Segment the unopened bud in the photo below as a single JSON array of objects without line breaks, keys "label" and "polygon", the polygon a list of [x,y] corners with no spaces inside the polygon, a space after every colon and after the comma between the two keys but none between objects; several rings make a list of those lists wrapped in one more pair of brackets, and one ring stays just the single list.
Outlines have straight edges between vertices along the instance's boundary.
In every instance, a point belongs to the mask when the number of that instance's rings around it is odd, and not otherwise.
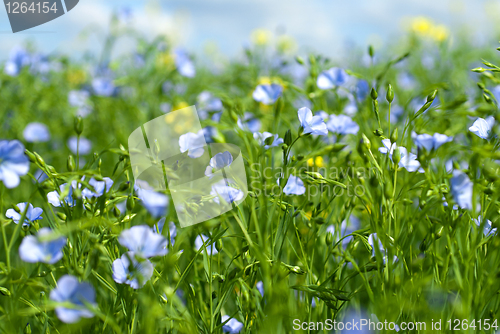
[{"label": "unopened bud", "polygon": [[396,127],[392,132],[391,137],[390,135],[390,139],[392,143],[396,143],[398,138],[398,130]]},{"label": "unopened bud", "polygon": [[35,163],[37,162],[36,157],[33,153],[26,149],[25,152],[28,157],[28,159],[31,161],[29,162]]},{"label": "unopened bud", "polygon": [[438,91],[436,90],[434,90],[431,94],[427,96],[427,102],[432,102],[435,98],[437,94]]},{"label": "unopened bud", "polygon": [[82,134],[83,130],[83,121],[81,116],[76,116],[74,120],[74,129],[78,136],[80,136]]},{"label": "unopened bud", "polygon": [[393,153],[392,158],[393,161],[396,166],[398,165],[401,159],[401,153],[399,147],[396,147]]},{"label": "unopened bud", "polygon": [[285,144],[289,146],[292,142],[292,136],[291,131],[289,128],[285,134],[284,139],[284,144]]},{"label": "unopened bud", "polygon": [[377,91],[375,90],[376,89],[372,87],[370,94],[371,98],[374,100],[376,100],[378,97]]},{"label": "unopened bud", "polygon": [[371,149],[371,143],[367,136],[364,134],[362,134],[362,137],[361,142],[364,147],[369,150]]},{"label": "unopened bud", "polygon": [[377,129],[372,132],[377,136],[379,137],[383,135],[383,130],[380,128]]},{"label": "unopened bud", "polygon": [[390,103],[392,103],[394,99],[394,92],[392,87],[389,83],[388,88],[386,96],[386,100]]},{"label": "unopened bud", "polygon": [[76,168],[75,161],[72,155],[69,155],[67,161],[67,168],[69,172],[73,172],[75,169]]}]

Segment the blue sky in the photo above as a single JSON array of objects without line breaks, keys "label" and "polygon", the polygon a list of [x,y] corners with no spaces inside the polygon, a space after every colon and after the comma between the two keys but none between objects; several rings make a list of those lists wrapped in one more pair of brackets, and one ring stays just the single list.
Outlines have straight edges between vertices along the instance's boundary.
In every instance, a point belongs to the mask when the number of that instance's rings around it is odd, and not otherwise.
[{"label": "blue sky", "polygon": [[[80,0],[78,6],[71,12],[49,23],[22,33],[11,34],[5,8],[0,8],[0,32],[2,39],[0,47],[0,59],[6,58],[11,47],[30,41],[42,52],[51,52],[56,50],[76,56],[87,50],[99,53],[105,34],[108,20],[112,12],[124,6],[131,7],[133,14],[133,26],[151,39],[160,34],[168,34],[176,44],[184,46],[190,51],[200,53],[208,44],[215,45],[221,53],[230,56],[238,54],[254,29],[260,28],[283,32],[294,37],[303,50],[314,50],[334,58],[342,53],[347,43],[365,47],[369,43],[380,45],[395,38],[405,31],[405,27],[414,16],[425,16],[440,24],[445,24],[454,33],[463,30],[470,30],[478,41],[500,35],[500,27],[494,18],[500,16],[500,2],[490,0],[280,0],[146,0]],[[118,49],[123,51],[132,48],[131,41],[124,40],[118,45]]]}]

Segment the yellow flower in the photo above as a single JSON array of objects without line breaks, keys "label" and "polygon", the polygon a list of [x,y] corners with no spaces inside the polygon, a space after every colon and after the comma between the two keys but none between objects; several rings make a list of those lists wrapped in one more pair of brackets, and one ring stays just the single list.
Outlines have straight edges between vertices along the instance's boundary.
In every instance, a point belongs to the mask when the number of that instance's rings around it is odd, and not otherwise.
[{"label": "yellow flower", "polygon": [[286,88],[284,83],[282,79],[281,78],[276,76],[272,77],[263,76],[258,78],[258,85],[263,85],[261,84],[269,85],[273,83],[281,85],[284,89]]},{"label": "yellow flower", "polygon": [[288,35],[281,35],[278,39],[277,46],[278,50],[284,53],[288,52],[292,53],[297,49],[297,45],[293,37],[292,37]]},{"label": "yellow flower", "polygon": [[263,29],[257,29],[252,32],[251,37],[252,42],[256,45],[264,45],[268,44],[271,37],[271,32],[267,30]]},{"label": "yellow flower", "polygon": [[307,163],[309,167],[315,166],[319,168],[324,167],[324,160],[321,156],[317,156],[315,159],[311,158],[307,160]]},{"label": "yellow flower", "polygon": [[76,69],[78,70],[72,70],[68,71],[67,76],[67,80],[70,85],[78,85],[83,84],[86,80],[86,72],[80,69]]},{"label": "yellow flower", "polygon": [[431,21],[428,19],[424,17],[417,17],[413,19],[411,26],[412,31],[419,34],[424,35],[428,34],[431,29],[433,25]]},{"label": "yellow flower", "polygon": [[437,25],[439,26],[434,26],[430,34],[433,39],[440,42],[444,40],[448,37],[449,33],[448,29],[443,25]]},{"label": "yellow flower", "polygon": [[174,106],[172,110],[173,111],[180,109],[182,109],[190,106],[184,101],[181,101],[179,102],[175,105]]},{"label": "yellow flower", "polygon": [[163,52],[157,55],[156,62],[157,66],[162,67],[168,67],[173,66],[174,62],[174,56],[171,54],[167,52]]}]

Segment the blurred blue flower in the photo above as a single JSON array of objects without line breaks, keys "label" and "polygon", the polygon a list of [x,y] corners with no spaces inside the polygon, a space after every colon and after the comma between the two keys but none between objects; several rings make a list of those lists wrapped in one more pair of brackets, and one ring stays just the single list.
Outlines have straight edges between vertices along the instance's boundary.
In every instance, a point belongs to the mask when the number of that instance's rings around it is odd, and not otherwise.
[{"label": "blurred blue flower", "polygon": [[50,140],[50,134],[48,129],[46,125],[41,123],[33,122],[34,123],[29,123],[25,128],[23,132],[24,139],[28,142],[46,142]]},{"label": "blurred blue flower", "polygon": [[129,229],[122,231],[118,239],[119,243],[130,250],[130,251],[143,258],[148,258],[156,256],[161,256],[167,254],[167,241],[163,236],[152,231],[150,227],[146,225],[137,225],[139,226],[134,226]]},{"label": "blurred blue flower", "polygon": [[203,248],[202,252],[204,252],[204,242],[206,245],[206,249],[209,256],[217,254],[218,252],[214,244],[212,243],[210,244],[208,243],[209,239],[208,237],[202,234],[196,237],[195,242],[195,250],[198,251]]},{"label": "blurred blue flower", "polygon": [[210,194],[214,196],[213,201],[221,205],[220,198],[222,198],[225,202],[230,204],[236,201],[242,200],[244,196],[244,192],[229,185],[229,181],[226,179],[224,179],[212,185],[212,188]]},{"label": "blurred blue flower", "polygon": [[349,242],[353,239],[353,235],[348,235],[361,228],[360,219],[353,215],[351,215],[348,220],[344,220],[342,221],[338,235],[336,234],[336,230],[334,225],[329,225],[326,230],[326,233],[330,233],[334,236],[338,236],[340,241],[342,237],[342,246],[345,248]]},{"label": "blurred blue flower", "polygon": [[424,148],[428,151],[436,150],[442,145],[453,140],[453,137],[449,137],[443,134],[436,133],[432,136],[428,134],[421,134],[419,135],[412,131],[412,138],[415,142],[418,148]]},{"label": "blurred blue flower", "polygon": [[[253,135],[254,139],[258,141],[260,146],[263,146],[266,150],[272,147],[276,147],[280,145],[284,142],[282,138],[279,138],[279,135],[277,134],[274,135],[268,132],[264,132],[262,133],[258,132],[254,132]],[[274,137],[273,142],[269,145],[265,144],[266,139],[270,137]]]},{"label": "blurred blue flower", "polygon": [[221,100],[219,98],[215,97],[209,91],[204,91],[198,95],[197,100],[197,109],[201,119],[205,119],[208,118],[208,113],[213,112],[219,111],[223,109],[223,105]]},{"label": "blurred blue flower", "polygon": [[333,67],[329,69],[320,73],[317,79],[317,84],[318,88],[325,90],[333,88],[337,86],[341,86],[346,83],[349,78],[349,76],[343,68]]},{"label": "blurred blue flower", "polygon": [[23,221],[23,226],[29,226],[33,221],[44,219],[40,216],[43,214],[43,210],[39,207],[35,207],[30,203],[25,202],[23,203],[19,203],[16,205],[19,210],[19,212],[13,209],[8,209],[6,212],[6,217],[12,219],[17,225],[21,219],[24,212],[26,211],[25,218],[24,223]]},{"label": "blurred blue flower", "polygon": [[351,134],[355,134],[359,131],[359,127],[357,123],[353,121],[350,117],[341,114],[337,115],[334,114],[329,116],[329,119],[327,123],[327,127],[330,132],[336,133],[342,135]]},{"label": "blurred blue flower", "polygon": [[19,248],[19,255],[22,260],[26,262],[33,263],[41,262],[51,264],[58,262],[63,256],[62,248],[66,245],[66,238],[61,236],[58,237],[50,228],[44,227],[39,230],[36,236],[30,235],[24,237]]},{"label": "blurred blue flower", "polygon": [[[490,220],[486,219],[486,221],[484,224],[483,230],[483,234],[487,237],[496,234],[497,230],[497,228],[493,228],[492,226],[492,222]],[[481,215],[479,215],[477,219],[474,219],[474,221],[478,228],[483,224],[483,219]]]},{"label": "blurred blue flower", "polygon": [[406,72],[402,72],[397,75],[397,82],[399,86],[400,87],[405,90],[412,90],[416,87],[417,83],[412,75]]},{"label": "blurred blue flower", "polygon": [[108,77],[97,77],[92,80],[92,87],[95,95],[99,96],[108,97],[114,95],[116,88],[114,84],[112,79]]},{"label": "blurred blue flower", "polygon": [[85,155],[90,153],[92,146],[92,145],[91,141],[84,137],[80,136],[79,139],[77,136],[73,136],[68,139],[67,144],[68,147],[73,154],[76,154]]},{"label": "blurred blue flower", "polygon": [[246,131],[254,132],[258,132],[261,128],[261,124],[260,120],[251,113],[249,112],[245,112],[243,116],[243,120],[238,117],[237,124],[240,129]]},{"label": "blurred blue flower", "polygon": [[23,67],[30,65],[31,61],[31,58],[27,51],[23,48],[18,46],[12,49],[10,53],[9,58],[5,64],[4,71],[7,75],[12,76],[17,76],[20,72]]},{"label": "blurred blue flower", "polygon": [[177,70],[179,74],[185,77],[191,78],[195,76],[196,74],[196,70],[194,64],[189,57],[185,50],[181,49],[176,49],[174,52],[175,59],[175,63]]},{"label": "blurred blue flower", "polygon": [[0,140],[0,179],[8,189],[16,188],[20,182],[20,177],[28,173],[29,169],[30,163],[25,153],[25,149],[23,144],[17,140],[8,141],[6,140]]},{"label": "blurred blue flower", "polygon": [[360,101],[363,101],[368,95],[370,91],[370,88],[368,82],[365,80],[358,80],[355,87],[356,98]]},{"label": "blurred blue flower", "polygon": [[[382,256],[383,262],[385,264],[388,258],[386,249],[384,248],[382,243],[379,238],[378,239],[377,233],[373,233],[369,235],[368,240],[369,245],[372,247],[372,256],[375,257],[377,252],[376,249],[380,252]],[[397,256],[394,256],[393,261],[394,263],[398,260]]]},{"label": "blurred blue flower", "polygon": [[[76,189],[77,185],[76,181],[72,181],[71,187],[66,183],[59,186],[59,191],[52,191],[47,194],[47,201],[55,207],[60,207],[64,203],[70,207],[73,207],[76,203],[76,199],[73,198],[73,189]],[[65,198],[61,199],[61,197],[62,196]],[[82,185],[78,185],[80,187]]]},{"label": "blurred blue flower", "polygon": [[263,298],[264,294],[264,285],[262,281],[260,281],[256,283],[256,287],[259,292]]},{"label": "blurred blue flower", "polygon": [[451,191],[455,201],[459,207],[466,209],[472,209],[473,184],[465,173],[454,169],[453,173],[453,177],[450,179]]},{"label": "blurred blue flower", "polygon": [[291,175],[290,175],[288,180],[287,183],[283,189],[283,192],[287,195],[301,195],[305,193],[306,189],[302,180],[298,177]]},{"label": "blurred blue flower", "polygon": [[154,269],[153,264],[147,259],[137,259],[134,252],[128,251],[130,252],[125,253],[119,258],[114,261],[112,265],[113,270],[113,274],[112,276],[114,281],[120,284],[125,284],[129,285],[134,289],[138,289],[144,286],[146,283],[152,276]]},{"label": "blurred blue flower", "polygon": [[81,317],[90,318],[94,316],[91,310],[89,310],[85,304],[86,303],[90,304],[95,307],[97,306],[95,299],[95,289],[87,282],[79,283],[76,277],[69,275],[64,275],[58,280],[56,288],[50,292],[50,299],[56,302],[68,302],[73,304],[73,308],[68,308],[59,306],[55,309],[57,316],[62,322],[69,323],[76,323]]},{"label": "blurred blue flower", "polygon": [[82,117],[86,117],[88,115],[92,112],[92,108],[89,100],[90,96],[89,92],[85,90],[71,90],[68,95],[68,101],[71,106],[77,108],[77,115]]},{"label": "blurred blue flower", "polygon": [[[173,246],[175,243],[175,238],[177,234],[177,228],[174,222],[172,220],[169,224],[170,245]],[[162,235],[164,226],[165,225],[166,217],[162,218],[153,226],[152,231],[158,234]]]},{"label": "blurred blue flower", "polygon": [[305,107],[298,110],[298,116],[301,126],[303,129],[303,134],[323,135],[327,135],[328,133],[327,127],[322,117],[320,116],[313,116],[311,110]]},{"label": "blurred blue flower", "polygon": [[47,179],[48,179],[48,175],[47,177],[46,173],[39,169],[37,169],[34,174],[35,182],[41,183]]},{"label": "blurred blue flower", "polygon": [[197,158],[201,157],[204,153],[204,146],[206,146],[205,138],[203,129],[195,133],[189,132],[180,136],[179,141],[180,151],[183,153],[187,151],[190,158]]},{"label": "blurred blue flower", "polygon": [[227,321],[229,318],[229,321],[225,324],[224,324],[222,328],[225,333],[235,334],[240,333],[240,332],[243,328],[243,323],[242,323],[237,320],[226,315],[223,315],[221,319],[222,324],[223,323]]},{"label": "blurred blue flower", "polygon": [[275,103],[277,99],[281,96],[283,89],[281,85],[272,83],[274,84],[263,84],[257,86],[253,93],[253,97],[255,101],[268,105]]},{"label": "blurred blue flower", "polygon": [[393,104],[391,107],[390,123],[394,124],[398,122],[400,117],[404,114],[404,108],[396,104]]},{"label": "blurred blue flower", "polygon": [[133,15],[132,9],[130,7],[126,6],[122,6],[118,11],[117,13],[117,17],[120,23],[125,24],[129,24],[132,19]]},{"label": "blurred blue flower", "polygon": [[216,140],[213,140],[219,136],[219,134],[217,128],[213,126],[208,126],[202,129],[204,134],[206,144],[207,143],[212,143]]},{"label": "blurred blue flower", "polygon": [[169,202],[168,196],[164,194],[147,189],[137,189],[137,194],[143,205],[153,217],[160,217],[166,214]]},{"label": "blurred blue flower", "polygon": [[228,166],[233,162],[233,158],[230,152],[229,151],[225,151],[225,152],[218,153],[210,159],[209,164],[206,168],[205,173],[206,176],[212,176],[214,172],[216,172],[221,169]]},{"label": "blurred blue flower", "polygon": [[91,190],[86,188],[82,190],[82,197],[88,199],[94,197],[99,197],[103,195],[104,193],[109,191],[112,187],[114,182],[108,177],[104,177],[102,181],[98,181],[94,178],[91,178],[88,182],[88,184],[94,188],[95,192],[91,191]]},{"label": "blurred blue flower", "polygon": [[470,131],[479,137],[483,139],[488,139],[491,133],[495,120],[493,116],[489,116],[486,120],[482,118],[478,118],[469,129],[469,131]]}]

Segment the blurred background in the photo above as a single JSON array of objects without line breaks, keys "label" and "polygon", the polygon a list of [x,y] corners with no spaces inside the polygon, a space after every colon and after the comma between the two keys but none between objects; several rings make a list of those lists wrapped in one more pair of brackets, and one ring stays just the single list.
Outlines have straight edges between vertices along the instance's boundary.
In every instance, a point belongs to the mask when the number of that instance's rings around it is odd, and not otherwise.
[{"label": "blurred background", "polygon": [[[326,0],[237,0],[147,0],[143,1],[131,0],[80,0],[78,6],[66,15],[44,25],[16,34],[11,32],[5,8],[0,10],[0,60],[6,59],[14,46],[29,43],[45,55],[55,51],[77,57],[86,52],[99,53],[102,49],[111,15],[116,15],[145,38],[151,39],[160,34],[167,35],[172,43],[181,46],[194,53],[216,52],[227,57],[233,57],[241,53],[245,45],[254,42],[266,42],[272,39],[280,39],[295,51],[302,52],[315,51],[334,59],[346,55],[353,46],[366,47],[369,43],[378,48],[391,41],[395,41],[409,29],[424,33],[437,40],[448,38],[452,42],[454,37],[465,33],[477,46],[494,45],[499,39],[499,26],[500,2],[489,0],[358,0],[354,1]],[[118,41],[113,51],[115,55],[135,49],[133,38]]]}]

